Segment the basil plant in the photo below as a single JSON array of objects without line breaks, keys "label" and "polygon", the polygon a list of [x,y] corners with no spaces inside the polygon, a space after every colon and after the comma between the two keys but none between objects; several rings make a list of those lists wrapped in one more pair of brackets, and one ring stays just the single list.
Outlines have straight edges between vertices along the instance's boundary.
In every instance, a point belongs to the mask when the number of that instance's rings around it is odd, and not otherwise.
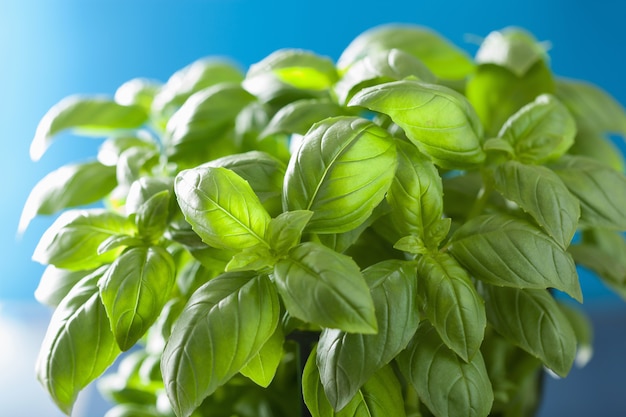
[{"label": "basil plant", "polygon": [[120,86],[113,97],[73,95],[59,102],[40,120],[30,152],[37,161],[61,131],[104,138],[94,159],[63,166],[44,177],[30,192],[19,227],[23,231],[34,216],[59,214],[37,245],[32,259],[47,266],[35,295],[40,302],[55,308],[36,366],[36,376],[61,410],[70,416],[79,392],[94,380],[114,405],[105,417],[393,416],[397,417],[532,416],[540,403],[545,369],[564,378],[575,363],[582,365],[591,357],[591,329],[579,306],[583,299],[576,266],[591,270],[619,295],[626,297],[626,180],[622,156],[612,139],[626,135],[626,112],[610,95],[594,85],[553,75],[545,46],[521,28],[508,28],[488,34],[473,58],[430,29],[411,25],[384,25],[367,30],[350,43],[336,62],[307,50],[281,49],[244,71],[231,61],[203,58],[178,71],[165,82],[136,78]]}]

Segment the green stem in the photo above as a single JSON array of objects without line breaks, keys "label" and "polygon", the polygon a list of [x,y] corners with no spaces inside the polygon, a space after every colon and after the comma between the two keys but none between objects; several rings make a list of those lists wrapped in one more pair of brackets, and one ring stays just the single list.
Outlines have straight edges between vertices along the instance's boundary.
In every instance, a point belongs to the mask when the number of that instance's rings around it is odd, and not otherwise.
[{"label": "green stem", "polygon": [[494,190],[493,181],[483,175],[484,180],[483,185],[479,191],[476,199],[471,209],[468,214],[467,219],[468,220],[478,216],[482,214]]}]

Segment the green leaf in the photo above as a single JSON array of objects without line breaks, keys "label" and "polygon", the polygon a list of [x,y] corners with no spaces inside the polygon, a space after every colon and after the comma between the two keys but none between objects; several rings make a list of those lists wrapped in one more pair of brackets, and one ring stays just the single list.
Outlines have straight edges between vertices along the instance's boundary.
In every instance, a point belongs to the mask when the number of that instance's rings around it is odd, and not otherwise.
[{"label": "green leaf", "polygon": [[148,147],[132,147],[122,152],[117,162],[116,177],[119,186],[123,186],[130,187],[131,184],[143,177],[152,175],[153,168],[159,163],[160,153],[155,149]]},{"label": "green leaf", "polygon": [[573,145],[576,132],[576,122],[564,105],[551,95],[543,93],[532,102],[524,106],[507,120],[498,135],[502,139],[508,142],[513,146],[516,159],[522,162],[539,164],[559,158]]},{"label": "green leaf", "polygon": [[443,208],[443,192],[442,181],[436,168],[431,161],[412,144],[401,141],[396,141],[398,164],[394,179],[388,192],[386,198],[391,209],[391,219],[400,234],[415,236],[427,248],[437,248],[443,237],[438,233],[438,224],[442,222]]},{"label": "green leaf", "polygon": [[44,271],[42,275],[38,286],[35,291],[34,296],[39,303],[54,307],[58,306],[62,300],[81,279],[93,272],[93,270],[77,271],[66,270],[49,265]]},{"label": "green leaf", "polygon": [[460,266],[454,258],[444,253],[422,256],[418,262],[418,295],[426,316],[435,328],[444,343],[466,362],[470,362],[478,352],[484,337],[486,322],[484,301],[477,292],[467,271]]},{"label": "green leaf", "polygon": [[404,349],[413,336],[419,324],[419,315],[416,296],[416,272],[414,264],[403,261],[389,260],[370,267],[363,271],[363,275],[370,287],[374,304],[378,326],[378,334],[368,334],[348,333],[334,329],[326,329],[322,331],[317,349],[317,363],[326,395],[335,410],[343,409],[368,380]]},{"label": "green leaf", "polygon": [[318,324],[323,327],[340,329],[347,332],[366,333],[377,333],[377,324],[372,297],[369,289],[358,267],[350,257],[338,253],[324,246],[310,242],[301,244],[292,249],[287,258],[281,260],[275,265],[274,274],[275,283],[282,297],[286,308],[291,315],[308,323]]},{"label": "green leaf", "polygon": [[358,391],[347,406],[338,411],[334,410],[324,393],[315,359],[317,354],[315,347],[305,365],[302,378],[303,399],[313,417],[406,417],[401,386],[393,370],[390,366],[383,367],[368,380]]},{"label": "green leaf", "polygon": [[18,228],[18,233],[23,233],[32,219],[38,215],[50,215],[67,208],[84,205],[98,201],[111,192],[117,184],[115,167],[106,166],[96,161],[66,165],[49,173],[33,187],[27,199],[22,212]]},{"label": "green leaf", "polygon": [[[160,178],[143,176],[136,181],[132,183],[128,191],[125,202],[125,213],[129,215],[138,213],[145,204],[153,197],[164,192],[168,192],[173,193],[173,178]],[[173,201],[170,203],[176,204]]]},{"label": "green leaf", "polygon": [[139,236],[154,242],[160,239],[168,225],[168,221],[170,202],[170,190],[164,190],[157,193],[152,196],[140,206],[136,214],[135,220]]},{"label": "green leaf", "polygon": [[175,283],[175,267],[173,258],[166,250],[158,246],[148,247],[131,247],[113,262],[99,283],[100,295],[108,316],[118,345],[123,352],[130,349],[145,333],[156,320],[169,298],[169,294]]},{"label": "green leaf", "polygon": [[579,301],[583,299],[574,263],[571,257],[552,239],[536,227],[526,221],[501,214],[479,216],[468,221],[455,232],[448,247],[453,256],[476,278],[493,285],[520,288],[536,289],[555,288],[565,292]]},{"label": "green leaf", "polygon": [[269,215],[248,183],[234,172],[222,167],[199,167],[194,169],[186,170],[178,174],[175,180],[175,190],[180,207],[186,219],[204,242],[213,247],[227,249],[242,249],[264,242],[265,233],[270,221]]},{"label": "green leaf", "polygon": [[286,254],[292,248],[299,243],[304,229],[314,213],[308,210],[286,211],[270,221],[268,228],[267,239],[270,246],[278,255]]},{"label": "green leaf", "polygon": [[567,375],[574,361],[576,354],[576,337],[567,317],[563,313],[552,296],[546,290],[524,290],[513,288],[491,286],[487,285],[484,293],[487,309],[487,316],[489,321],[499,333],[512,343],[518,346],[539,359],[549,368],[562,377]]},{"label": "green leaf", "polygon": [[482,42],[475,59],[478,64],[482,65],[487,64],[491,64],[506,68],[517,76],[522,77],[526,74],[535,63],[548,60],[546,46],[538,42],[532,34],[520,28],[514,27],[508,27],[502,30],[491,32]]},{"label": "green leaf", "polygon": [[338,117],[326,119],[314,125],[304,138],[299,148],[290,160],[285,177],[283,199],[284,211],[309,210],[314,212],[306,230],[311,233],[339,233],[346,232],[357,227],[365,221],[382,200],[392,181],[397,163],[395,144],[388,133],[368,120],[356,117]]},{"label": "green leaf", "polygon": [[122,84],[115,92],[114,98],[117,103],[127,106],[136,105],[142,107],[147,113],[151,112],[152,105],[155,95],[160,91],[162,84],[157,81],[144,78],[134,78]]},{"label": "green leaf", "polygon": [[560,310],[567,318],[575,334],[577,345],[576,357],[574,363],[579,368],[584,367],[592,359],[593,353],[593,324],[583,309],[570,304],[558,303]]},{"label": "green leaf", "polygon": [[114,136],[110,137],[103,142],[98,149],[97,160],[104,165],[111,166],[117,165],[121,155],[125,151],[131,148],[143,148],[155,151],[159,150],[158,146],[155,139],[152,135],[145,130],[138,130],[135,135],[130,135]]},{"label": "green leaf", "polygon": [[122,249],[98,255],[98,248],[102,242],[111,236],[121,234],[133,234],[135,230],[134,225],[126,218],[116,213],[98,209],[70,211],[63,213],[42,236],[33,254],[33,260],[42,264],[51,264],[57,267],[72,270],[82,270],[96,268],[117,258]]},{"label": "green leaf", "polygon": [[492,386],[488,376],[482,354],[478,351],[470,361],[466,362],[461,359],[442,342],[434,328],[427,322],[422,322],[413,340],[408,347],[397,359],[400,369],[417,392],[420,399],[436,417],[459,417],[463,416],[484,417],[488,416],[494,399]]},{"label": "green leaf", "polygon": [[251,358],[249,362],[242,368],[240,372],[257,384],[262,387],[267,388],[273,380],[275,376],[284,354],[283,345],[285,340],[284,333],[281,326],[277,326],[276,330],[255,356]]},{"label": "green leaf", "polygon": [[236,271],[243,271],[247,270],[254,271],[261,271],[273,267],[276,261],[275,255],[271,252],[269,247],[263,244],[258,244],[244,249],[234,255],[225,267],[225,271],[229,272]]},{"label": "green leaf", "polygon": [[573,146],[569,149],[568,153],[572,155],[578,155],[592,158],[607,166],[612,168],[620,172],[626,171],[626,163],[623,155],[617,144],[604,134],[595,132],[582,127],[579,124],[577,134]]},{"label": "green leaf", "polygon": [[494,175],[495,187],[505,198],[518,204],[523,210],[531,215],[534,219],[563,249],[567,248],[577,229],[580,212],[580,204],[557,175],[550,169],[542,166],[532,165],[527,165],[514,161],[508,161],[496,168]]},{"label": "green leaf", "polygon": [[407,78],[411,78],[430,83],[435,83],[437,79],[421,60],[414,56],[404,51],[397,49],[384,50],[376,51],[362,58],[349,67],[346,72],[335,86],[335,91],[338,96],[339,103],[347,103],[352,96],[360,89],[381,83],[400,80]]},{"label": "green leaf", "polygon": [[326,98],[317,98],[313,99],[302,99],[294,101],[285,105],[274,115],[265,128],[260,134],[260,137],[265,137],[279,133],[297,134],[304,135],[311,127],[315,123],[326,118],[345,114],[346,110],[341,107],[336,103]]},{"label": "green leaf", "polygon": [[449,88],[433,84],[429,84],[414,80],[402,80],[378,85],[360,90],[350,101],[347,106],[361,106],[390,116],[394,123],[401,127],[408,138],[424,153],[430,156],[437,165],[446,168],[462,168],[481,163],[485,157],[481,144],[483,137],[483,130],[477,115],[465,97]]},{"label": "green leaf", "polygon": [[581,211],[580,225],[605,228],[622,231],[626,231],[626,187],[626,176],[593,159],[581,156],[566,156],[556,163],[552,168],[564,183],[572,194],[580,201]]},{"label": "green leaf", "polygon": [[117,103],[111,99],[104,97],[89,97],[76,95],[65,98],[50,108],[40,121],[30,147],[30,158],[36,161],[40,159],[52,142],[55,135],[70,129],[74,130],[80,129],[81,133],[100,135],[117,131],[138,128],[147,121],[148,115],[142,107],[134,105],[130,106],[125,106]]},{"label": "green leaf", "polygon": [[236,374],[257,354],[274,332],[278,324],[280,309],[278,297],[270,280],[265,276],[255,276],[248,273],[227,273],[213,279],[198,289],[192,296],[175,324],[164,351],[161,364],[163,378],[168,395],[177,416],[189,417],[204,399],[229,380]]},{"label": "green leaf", "polygon": [[408,53],[420,59],[436,76],[444,79],[457,80],[463,79],[473,71],[474,65],[470,57],[463,51],[435,32],[428,28],[416,25],[385,24],[365,31],[353,40],[340,56],[337,65],[341,70],[345,70],[359,60],[378,51],[385,51],[393,49],[398,49]]},{"label": "green leaf", "polygon": [[118,234],[110,236],[106,239],[99,245],[96,252],[100,255],[117,248],[133,246],[143,246],[146,244],[143,240],[136,237],[125,234]]},{"label": "green leaf", "polygon": [[120,353],[111,330],[105,310],[100,300],[96,283],[107,268],[100,268],[80,281],[68,294],[59,305],[52,316],[48,329],[41,346],[36,366],[37,377],[60,409],[69,416],[80,391],[105,371]]}]

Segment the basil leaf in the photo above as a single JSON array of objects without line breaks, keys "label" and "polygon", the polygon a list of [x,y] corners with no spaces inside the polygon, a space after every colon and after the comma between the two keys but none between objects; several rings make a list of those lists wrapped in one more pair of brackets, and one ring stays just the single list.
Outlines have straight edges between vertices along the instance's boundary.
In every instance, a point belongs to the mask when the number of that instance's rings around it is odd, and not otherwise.
[{"label": "basil leaf", "polygon": [[243,271],[247,270],[254,271],[261,271],[273,267],[276,261],[275,257],[268,246],[259,243],[258,245],[246,248],[235,254],[224,268],[224,271],[230,272],[235,271]]},{"label": "basil leaf", "polygon": [[590,319],[582,308],[578,308],[570,304],[558,303],[558,305],[561,311],[568,320],[574,332],[577,343],[576,357],[574,363],[576,367],[581,368],[587,365],[592,358],[593,354],[593,325]]},{"label": "basil leaf", "polygon": [[160,155],[158,151],[149,147],[132,147],[122,152],[117,162],[116,175],[118,185],[128,187],[134,182],[145,176],[152,175],[152,169],[159,163]]},{"label": "basil leaf", "polygon": [[572,155],[577,155],[589,157],[598,161],[604,165],[610,167],[619,172],[626,172],[626,163],[623,155],[619,147],[608,137],[602,133],[598,133],[580,126],[578,126],[578,131],[573,146],[569,149],[568,153]]},{"label": "basil leaf", "polygon": [[135,247],[126,251],[113,262],[99,283],[100,295],[110,321],[112,330],[118,345],[123,352],[130,349],[145,333],[156,320],[169,298],[169,294],[175,283],[175,265],[171,255],[163,248],[155,246],[153,247]]},{"label": "basil leaf", "polygon": [[484,295],[487,308],[487,316],[489,321],[499,333],[512,343],[518,346],[539,359],[549,368],[562,377],[567,375],[574,361],[576,354],[576,337],[567,317],[563,313],[552,296],[546,290],[521,290],[516,288],[498,287],[486,285]]},{"label": "basil leaf", "polygon": [[561,156],[573,145],[576,132],[576,124],[574,119],[563,104],[549,94],[542,94],[532,102],[524,106],[507,120],[499,133],[498,137],[510,143],[514,147],[515,158],[524,163],[535,163],[539,164],[556,159]]},{"label": "basil leaf", "polygon": [[368,287],[358,267],[350,257],[338,253],[322,245],[309,242],[298,245],[292,249],[288,257],[277,262],[274,269],[274,280],[288,312],[298,319],[324,327],[341,329],[347,332],[377,333],[377,324],[372,297]]},{"label": "basil leaf", "polygon": [[123,106],[108,98],[102,97],[88,97],[76,95],[65,98],[50,108],[41,120],[38,126],[30,147],[30,157],[35,161],[40,159],[52,142],[55,135],[70,129],[80,129],[82,134],[93,134],[98,136],[104,133],[109,133],[121,130],[137,128],[144,124],[149,116],[141,106]]},{"label": "basil leaf", "polygon": [[144,246],[146,242],[142,240],[142,239],[124,234],[118,234],[110,236],[106,239],[98,246],[97,253],[100,255],[109,251],[115,249],[122,247],[137,246]]},{"label": "basil leaf", "polygon": [[378,85],[360,90],[350,101],[347,106],[361,106],[388,115],[397,125],[401,127],[408,138],[424,153],[430,156],[434,163],[444,168],[465,168],[481,163],[485,157],[481,144],[483,137],[483,130],[477,115],[465,97],[449,88],[433,84],[429,84],[414,80],[402,80]]},{"label": "basil leaf", "polygon": [[397,49],[376,51],[362,58],[349,67],[346,72],[335,86],[335,91],[338,96],[339,103],[347,103],[352,96],[360,89],[381,83],[400,80],[407,78],[411,78],[430,83],[435,83],[437,78],[420,59],[404,51]]},{"label": "basil leaf", "polygon": [[98,254],[98,248],[102,242],[111,236],[121,234],[133,234],[135,230],[134,225],[126,218],[116,213],[98,209],[66,211],[44,233],[34,251],[33,260],[43,264],[51,264],[57,267],[72,270],[79,270],[92,269],[113,261],[119,256],[121,250],[112,251],[102,254]]},{"label": "basil leaf", "polygon": [[337,117],[323,120],[314,126],[305,136],[300,147],[290,160],[285,177],[283,199],[284,211],[309,210],[314,212],[306,230],[311,233],[339,233],[346,232],[357,227],[365,221],[382,200],[392,181],[397,163],[395,145],[386,131],[367,120],[356,117]]},{"label": "basil leaf", "polygon": [[149,241],[154,242],[161,238],[168,225],[169,209],[171,203],[170,190],[164,190],[155,194],[142,204],[139,208],[136,214],[135,220],[139,236],[143,237]]},{"label": "basil leaf", "polygon": [[39,303],[54,307],[58,306],[62,300],[80,280],[93,272],[93,270],[77,271],[66,270],[49,265],[41,276],[39,284],[35,291],[34,296]]},{"label": "basil leaf", "polygon": [[414,338],[405,351],[398,356],[397,361],[401,371],[417,392],[420,399],[436,417],[459,416],[466,416],[485,417],[489,415],[494,399],[492,386],[488,376],[482,354],[478,351],[468,363],[460,358],[442,342],[434,328],[427,322],[422,322]]},{"label": "basil leaf", "polygon": [[495,187],[505,198],[518,204],[523,210],[531,215],[534,219],[563,249],[567,248],[577,229],[580,216],[580,204],[557,175],[551,170],[543,166],[527,165],[514,161],[508,161],[497,167],[494,173]]},{"label": "basil leaf", "polygon": [[297,134],[304,135],[311,127],[315,123],[326,118],[341,115],[347,112],[336,103],[326,98],[316,98],[314,99],[300,99],[287,104],[278,110],[261,133],[259,137],[267,137],[279,133]]},{"label": "basil leaf", "polygon": [[268,242],[271,248],[279,255],[284,254],[299,243],[304,229],[314,213],[306,210],[286,211],[270,221],[268,228]]},{"label": "basil leaf", "polygon": [[323,329],[317,349],[317,363],[326,395],[335,410],[342,410],[369,379],[406,347],[417,329],[420,319],[415,295],[416,291],[416,272],[414,264],[408,262],[389,260],[370,267],[363,271],[363,275],[370,287],[374,304],[378,326],[378,334],[368,334],[347,333],[337,329]]},{"label": "basil leaf", "polygon": [[[135,214],[139,212],[142,206],[148,202],[153,197],[158,194],[165,192],[173,193],[173,178],[142,177],[132,183],[128,191],[125,202],[125,211],[127,215]],[[171,205],[176,205],[175,201],[170,201],[171,204],[169,210],[173,211]]]},{"label": "basil leaf", "polygon": [[180,207],[187,221],[191,224],[194,231],[201,237],[204,242],[213,247],[227,249],[242,249],[264,242],[265,233],[271,218],[247,182],[229,169],[218,167],[199,167],[194,169],[186,170],[178,174],[175,180],[175,190]]},{"label": "basil leaf", "polygon": [[401,386],[393,370],[390,366],[383,367],[368,380],[347,405],[343,409],[335,411],[324,394],[319,372],[315,362],[317,353],[315,348],[306,362],[302,378],[303,399],[313,417],[384,417],[391,416],[406,417]]},{"label": "basil leaf", "polygon": [[32,219],[38,215],[50,215],[66,208],[74,207],[96,202],[110,193],[116,187],[116,167],[105,166],[97,161],[66,165],[47,174],[43,179],[39,181],[31,191],[25,203],[18,227],[18,232],[23,233]]},{"label": "basil leaf", "polygon": [[72,289],[55,310],[41,346],[36,366],[37,377],[59,408],[69,416],[80,391],[105,371],[120,353],[111,330],[105,310],[100,300],[96,283],[107,268],[100,268],[84,278]]},{"label": "basil leaf", "polygon": [[248,273],[227,273],[213,279],[198,289],[192,296],[175,324],[162,356],[161,367],[166,390],[176,415],[183,417],[189,417],[202,401],[234,376],[254,357],[273,334],[278,324],[280,309],[279,301],[273,285],[266,276],[255,276]]},{"label": "basil leaf", "polygon": [[249,378],[258,385],[262,387],[267,388],[274,378],[284,354],[283,344],[285,340],[284,333],[281,326],[277,326],[275,332],[267,341],[255,356],[252,357],[244,367],[240,371],[243,375]]},{"label": "basil leaf", "polygon": [[565,292],[577,300],[582,301],[582,295],[574,263],[571,257],[548,236],[539,229],[525,221],[502,214],[479,216],[468,221],[455,232],[448,247],[453,256],[476,278],[490,284],[517,288],[540,289],[551,287]]},{"label": "basil leaf", "polygon": [[465,361],[470,362],[478,352],[484,337],[486,322],[484,302],[476,290],[467,271],[460,266],[454,258],[446,253],[421,256],[418,262],[418,295],[426,316],[435,328],[443,342],[453,351]]},{"label": "basil leaf", "polygon": [[394,179],[388,192],[386,198],[391,210],[391,219],[400,234],[415,236],[426,248],[437,248],[441,240],[439,235],[437,225],[441,220],[443,213],[443,192],[442,181],[436,168],[431,161],[412,144],[401,141],[396,141],[398,164]]},{"label": "basil leaf", "polygon": [[123,152],[131,148],[143,148],[155,151],[159,150],[156,140],[152,135],[145,130],[138,130],[135,135],[130,135],[114,136],[110,137],[103,142],[98,149],[97,160],[104,165],[111,166],[116,166]]},{"label": "basil leaf", "polygon": [[345,70],[359,60],[376,52],[397,49],[404,51],[418,58],[438,77],[453,80],[463,79],[473,71],[474,65],[470,57],[463,51],[437,33],[425,27],[413,25],[386,24],[367,30],[353,40],[340,56],[337,65],[340,70]]},{"label": "basil leaf", "polygon": [[157,81],[144,78],[134,78],[122,84],[115,92],[114,98],[117,103],[127,106],[136,105],[142,107],[147,113],[151,112],[152,105],[155,95],[160,91],[162,84]]},{"label": "basil leaf", "polygon": [[581,211],[580,225],[607,228],[622,231],[626,231],[626,189],[626,176],[592,159],[580,156],[566,156],[552,167],[573,195],[580,201]]}]

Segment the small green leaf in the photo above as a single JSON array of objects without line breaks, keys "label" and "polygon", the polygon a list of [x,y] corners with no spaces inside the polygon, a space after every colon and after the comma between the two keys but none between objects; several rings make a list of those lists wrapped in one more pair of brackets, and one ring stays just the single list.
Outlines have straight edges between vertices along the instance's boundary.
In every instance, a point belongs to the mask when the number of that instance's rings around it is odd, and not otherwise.
[{"label": "small green leaf", "polygon": [[192,296],[175,324],[164,351],[161,363],[163,378],[168,395],[177,416],[189,417],[202,401],[244,368],[247,363],[258,353],[274,333],[279,321],[280,309],[279,301],[273,285],[267,276],[255,276],[248,273],[227,273],[213,279],[198,289]]},{"label": "small green leaf", "polygon": [[129,215],[138,213],[143,205],[147,203],[152,197],[163,192],[168,192],[173,193],[173,178],[165,178],[147,177],[143,176],[136,181],[132,183],[128,191],[125,202],[125,213]]},{"label": "small green leaf", "polygon": [[393,49],[399,49],[420,59],[436,76],[444,79],[457,80],[463,79],[473,71],[474,65],[470,57],[464,52],[439,34],[428,28],[416,25],[386,24],[367,30],[353,40],[340,56],[337,65],[341,70],[345,70],[359,60],[378,51],[387,51]]},{"label": "small green leaf", "polygon": [[130,187],[131,184],[143,177],[152,175],[152,170],[159,162],[160,155],[158,151],[149,147],[132,147],[122,152],[119,157],[116,168],[116,177],[119,186],[125,186]]},{"label": "small green leaf", "polygon": [[401,127],[408,138],[424,153],[432,158],[434,163],[445,168],[465,168],[481,163],[485,157],[481,144],[483,137],[483,128],[474,110],[465,97],[449,88],[433,84],[429,84],[414,80],[402,80],[382,84],[361,90],[349,101],[348,106],[361,106],[390,116],[394,123]]},{"label": "small green leaf", "polygon": [[426,316],[435,328],[445,344],[465,361],[469,363],[477,353],[483,340],[486,326],[486,319],[484,301],[477,292],[467,271],[460,266],[454,258],[444,253],[422,256],[418,262],[418,275],[419,279],[418,294],[421,304]]},{"label": "small green leaf", "polygon": [[578,277],[573,260],[553,239],[536,227],[523,220],[501,214],[479,216],[468,221],[455,232],[448,247],[452,254],[475,278],[494,285],[518,288],[538,289],[555,288],[565,292],[579,301],[583,300]]},{"label": "small green leaf", "polygon": [[286,211],[270,221],[267,234],[270,247],[279,255],[285,254],[293,247],[299,243],[304,229],[314,213],[307,210]]},{"label": "small green leaf", "polygon": [[392,181],[397,163],[395,145],[388,132],[368,120],[356,117],[338,117],[326,119],[316,124],[305,136],[301,145],[290,161],[286,171],[283,193],[283,205],[286,211],[309,210],[314,212],[306,230],[311,233],[339,233],[346,232],[359,226],[369,217],[382,200]]},{"label": "small green leaf", "polygon": [[37,377],[61,410],[69,416],[80,391],[105,371],[114,361],[120,352],[113,336],[105,310],[100,300],[96,283],[107,268],[101,268],[79,281],[58,306],[53,315],[41,346],[36,366]]},{"label": "small green leaf", "polygon": [[155,243],[163,234],[168,225],[168,221],[170,202],[170,190],[164,190],[157,193],[152,196],[140,206],[136,214],[135,220],[139,236]]},{"label": "small green leaf", "polygon": [[567,318],[575,333],[577,344],[576,357],[574,363],[576,367],[581,368],[587,365],[592,358],[593,354],[593,324],[588,316],[582,308],[575,306],[571,304],[559,303],[559,307],[561,311]]},{"label": "small green leaf", "polygon": [[74,271],[57,268],[50,264],[44,271],[42,275],[38,286],[35,291],[34,296],[39,303],[54,307],[58,306],[62,300],[81,279],[93,272],[93,270],[78,271]]},{"label": "small green leaf", "polygon": [[495,187],[505,198],[514,202],[533,217],[538,224],[564,249],[568,246],[577,229],[580,216],[580,204],[557,175],[548,168],[536,165],[527,165],[514,161],[508,161],[496,168],[494,175]]},{"label": "small green leaf", "polygon": [[138,130],[135,135],[126,136],[126,135],[110,137],[103,142],[98,149],[97,160],[104,165],[111,166],[117,165],[121,155],[125,151],[131,148],[146,148],[154,151],[158,151],[158,146],[155,138],[145,130]]},{"label": "small green leaf", "polygon": [[50,215],[67,208],[84,205],[95,202],[103,198],[113,190],[117,184],[115,167],[106,166],[96,161],[83,163],[66,165],[51,172],[38,182],[32,190],[24,206],[18,228],[18,233],[23,233],[32,219],[38,215]]},{"label": "small green leaf", "polygon": [[262,387],[267,388],[273,380],[275,376],[284,353],[283,346],[285,339],[282,327],[278,326],[273,334],[254,357],[241,369],[241,373]]},{"label": "small green leaf", "polygon": [[44,115],[38,126],[30,148],[30,158],[36,161],[40,159],[52,142],[55,135],[70,129],[74,130],[79,129],[85,134],[92,133],[96,135],[141,127],[147,121],[148,115],[142,107],[134,105],[130,106],[125,106],[117,103],[111,99],[103,97],[70,96],[57,103]]},{"label": "small green leaf", "polygon": [[524,290],[513,288],[491,286],[487,285],[484,293],[487,309],[487,316],[489,321],[499,333],[512,343],[518,346],[539,359],[549,368],[562,377],[567,375],[574,361],[576,354],[576,337],[567,317],[563,313],[552,296],[546,290]]},{"label": "small green leaf", "polygon": [[285,105],[274,115],[265,128],[260,134],[260,137],[266,137],[277,133],[298,134],[302,135],[306,134],[313,124],[326,118],[345,114],[346,110],[342,108],[336,103],[326,98],[317,98],[313,99],[303,99],[294,101]]},{"label": "small green leaf", "polygon": [[113,262],[98,284],[100,289],[100,295],[108,316],[118,345],[123,352],[130,349],[145,333],[156,320],[165,304],[169,299],[170,292],[175,282],[175,265],[171,255],[164,249],[158,246],[150,247],[143,246],[129,249]]},{"label": "small green leaf", "polygon": [[317,350],[317,363],[326,395],[335,410],[342,410],[369,379],[404,349],[413,336],[419,324],[419,315],[416,296],[417,283],[415,265],[409,262],[390,260],[371,266],[363,271],[363,276],[368,283],[373,297],[378,327],[378,334],[368,334],[348,333],[334,329],[326,329],[322,331]]},{"label": "small green leaf", "polygon": [[377,324],[372,297],[369,289],[356,263],[350,258],[321,245],[309,242],[301,244],[292,249],[288,257],[279,261],[275,266],[274,273],[275,282],[287,309],[291,315],[308,323],[318,324],[323,327],[340,329],[348,332],[377,333]]},{"label": "small green leaf", "polygon": [[116,102],[122,105],[129,106],[136,105],[141,107],[148,113],[150,113],[153,101],[156,94],[160,91],[162,84],[157,81],[144,78],[134,78],[122,84],[116,91],[114,97]]},{"label": "small green leaf", "polygon": [[622,231],[626,231],[626,187],[626,176],[622,173],[615,170],[593,159],[581,156],[567,156],[551,167],[565,184],[571,193],[580,201],[581,211],[580,225],[605,228]]},{"label": "small green leaf", "polygon": [[466,362],[461,359],[442,342],[434,328],[427,322],[422,322],[413,340],[405,351],[401,353],[397,360],[401,371],[418,393],[420,399],[436,417],[460,417],[464,416],[481,417],[488,416],[494,400],[492,387],[482,355],[479,350],[470,361]]},{"label": "small green leaf", "polygon": [[43,264],[51,264],[57,267],[72,270],[82,270],[96,268],[117,258],[122,249],[98,255],[98,248],[108,237],[120,234],[132,235],[135,231],[134,225],[126,218],[116,213],[98,209],[89,210],[78,210],[65,212],[48,228],[41,238],[33,254],[33,260]]},{"label": "small green leaf", "polygon": [[576,124],[566,107],[551,95],[543,93],[532,102],[524,106],[507,120],[498,135],[502,139],[510,143],[514,147],[515,158],[522,162],[539,164],[559,158],[573,145],[576,132]]},{"label": "small green leaf", "polygon": [[437,79],[421,60],[414,56],[408,53],[398,49],[376,51],[362,58],[349,67],[347,71],[335,86],[335,91],[338,96],[339,103],[347,103],[352,96],[360,89],[385,82],[396,81],[408,78],[412,78],[429,83],[435,83]]},{"label": "small green leaf", "polygon": [[229,272],[238,271],[261,271],[268,268],[272,268],[276,261],[275,257],[271,252],[267,245],[259,244],[258,245],[246,248],[235,254],[225,267],[225,271]]},{"label": "small green leaf", "polygon": [[110,236],[106,239],[98,246],[97,251],[98,255],[101,255],[109,251],[120,248],[124,247],[135,246],[144,246],[145,242],[139,238],[125,234],[118,234]]},{"label": "small green leaf", "polygon": [[178,174],[175,181],[175,190],[180,207],[186,219],[204,242],[213,247],[227,249],[242,249],[264,242],[265,233],[270,221],[269,215],[248,183],[234,172],[222,167],[199,167],[194,169],[186,170]]}]

